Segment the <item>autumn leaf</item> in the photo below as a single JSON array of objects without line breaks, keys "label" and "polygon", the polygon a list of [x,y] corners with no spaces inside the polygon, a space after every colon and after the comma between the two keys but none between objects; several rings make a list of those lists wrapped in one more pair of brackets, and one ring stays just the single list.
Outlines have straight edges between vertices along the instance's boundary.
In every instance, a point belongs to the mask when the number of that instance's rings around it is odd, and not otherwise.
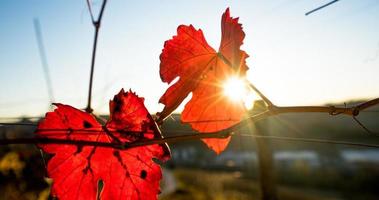
[{"label": "autumn leaf", "polygon": [[[103,186],[100,196],[101,199],[131,199],[135,200],[156,199],[159,192],[159,182],[161,178],[161,169],[151,158],[157,158],[163,161],[169,158],[169,151],[167,145],[152,145],[121,150],[111,148],[91,146],[82,146],[55,144],[41,144],[40,147],[46,152],[53,155],[48,162],[47,169],[48,176],[54,180],[51,191],[52,195],[57,197],[61,200],[68,199],[81,199],[85,200],[96,199],[99,191],[100,179]],[[81,140],[97,142],[118,143],[134,142],[143,139],[161,138],[159,130],[143,103],[144,99],[139,97],[134,93],[121,90],[110,103],[110,120],[103,126],[91,115],[70,106],[61,104],[54,104],[58,107],[52,112],[47,113],[45,118],[40,122],[36,131],[37,137],[56,139]]]},{"label": "autumn leaf", "polygon": [[[227,79],[231,77],[244,77],[248,69],[245,60],[248,56],[244,51],[239,50],[245,35],[242,29],[242,25],[238,23],[238,18],[230,18],[229,7],[222,16],[221,25],[222,34],[220,47],[217,53],[206,41],[201,29],[196,30],[192,25],[180,25],[177,30],[177,35],[165,42],[163,51],[160,56],[160,76],[163,82],[166,82],[171,85],[159,100],[165,106],[162,112],[158,113],[158,121],[161,121],[172,113],[192,91],[192,97],[183,110],[181,117],[182,122],[190,124],[193,129],[203,133],[219,131],[234,125],[239,122],[246,111],[242,101],[233,101],[225,97],[222,86]],[[230,138],[225,139],[204,139],[203,141],[212,149],[217,153],[223,152],[229,142]],[[179,76],[179,78],[174,84],[170,83]]]}]

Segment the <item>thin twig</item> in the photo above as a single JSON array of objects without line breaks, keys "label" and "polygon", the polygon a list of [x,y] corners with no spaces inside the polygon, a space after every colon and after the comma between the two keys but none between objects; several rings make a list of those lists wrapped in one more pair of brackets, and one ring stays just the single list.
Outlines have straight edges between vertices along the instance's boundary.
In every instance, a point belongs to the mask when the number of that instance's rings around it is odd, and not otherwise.
[{"label": "thin twig", "polygon": [[40,23],[37,17],[33,21],[34,25],[35,33],[41,61],[42,66],[46,83],[50,102],[49,107],[55,101],[54,96],[51,78],[50,77],[49,67],[46,54],[45,47],[43,41],[41,27]]},{"label": "thin twig", "polygon": [[98,17],[97,22],[100,23],[102,19],[104,8],[105,10],[105,6],[107,2],[107,0],[103,0],[103,3]]},{"label": "thin twig", "polygon": [[40,153],[40,155],[42,159],[45,170],[45,175],[47,175],[47,166],[46,161],[44,155],[44,153],[42,149],[38,148],[38,149]]},{"label": "thin twig", "polygon": [[364,102],[356,106],[346,107],[324,106],[303,106],[283,107],[275,106],[270,109],[269,107],[269,110],[278,114],[283,113],[288,113],[311,112],[328,113],[331,115],[336,115],[343,114],[353,116],[357,116],[362,111],[376,105],[379,105],[379,98],[376,98],[369,101]]},{"label": "thin twig", "polygon": [[37,124],[33,123],[17,123],[19,122],[15,123],[6,123],[2,122],[1,121],[0,126],[37,126]]},{"label": "thin twig", "polygon": [[91,64],[90,77],[89,87],[88,100],[87,106],[85,110],[88,113],[92,113],[93,109],[92,110],[91,105],[92,89],[93,79],[94,68],[96,56],[97,43],[99,30],[101,25],[101,22],[103,14],[107,0],[103,0],[103,1],[98,18],[97,20],[94,20],[94,17],[92,12],[92,8],[90,3],[89,0],[87,0],[87,3],[88,7],[91,17],[92,22],[95,29],[94,40],[93,47]]},{"label": "thin twig", "polygon": [[270,136],[256,135],[244,134],[240,134],[241,136],[248,137],[261,138],[265,139],[278,140],[290,141],[303,142],[318,143],[331,144],[346,145],[353,146],[370,147],[375,148],[379,148],[379,145],[375,144],[360,143],[344,141],[338,141],[322,139],[310,138],[302,138],[292,137],[274,136]]},{"label": "thin twig", "polygon": [[117,146],[117,144],[111,143],[99,142],[95,141],[77,140],[60,139],[48,138],[17,138],[11,139],[0,139],[0,145],[17,144],[62,144],[69,145],[96,146],[114,148],[120,148],[120,145]]},{"label": "thin twig", "polygon": [[247,83],[250,89],[254,90],[262,99],[268,106],[268,107],[272,107],[274,104],[261,92],[251,83],[247,81]]},{"label": "thin twig", "polygon": [[0,117],[0,120],[14,120],[12,121],[16,120],[20,120],[18,121],[23,120],[31,120],[44,118],[41,116],[35,116],[33,117]]},{"label": "thin twig", "polygon": [[306,15],[306,16],[310,14],[326,7],[339,1],[340,0],[334,0],[330,2],[314,9],[304,14]]},{"label": "thin twig", "polygon": [[376,134],[375,135],[377,134],[373,132],[368,129],[364,124],[360,122],[356,116],[353,116],[354,121],[362,128],[368,133],[372,134]]},{"label": "thin twig", "polygon": [[[379,103],[379,98],[375,98],[377,99],[373,99],[369,101],[362,103],[357,106],[356,105],[357,111],[361,111],[366,109],[375,105],[378,105]],[[358,113],[360,112],[356,113],[356,115],[360,114]]]},{"label": "thin twig", "polygon": [[85,1],[87,2],[87,6],[90,14],[91,20],[94,25],[95,21],[93,13],[91,4],[90,0]]}]

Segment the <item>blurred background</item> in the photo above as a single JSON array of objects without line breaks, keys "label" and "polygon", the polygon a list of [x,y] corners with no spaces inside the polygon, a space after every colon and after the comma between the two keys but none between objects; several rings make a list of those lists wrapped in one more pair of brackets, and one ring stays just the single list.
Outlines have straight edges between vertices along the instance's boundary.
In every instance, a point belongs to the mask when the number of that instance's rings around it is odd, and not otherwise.
[{"label": "blurred background", "polygon": [[[372,98],[379,97],[379,2],[375,0],[342,0],[305,17],[305,13],[330,1],[279,0],[265,1],[147,1],[131,1],[109,0],[104,15],[99,37],[93,89],[93,106],[95,114],[106,117],[108,112],[108,102],[121,88],[132,89],[145,98],[145,104],[152,114],[164,108],[157,101],[168,85],[161,82],[159,75],[159,57],[164,41],[173,37],[179,24],[191,24],[202,29],[209,44],[217,50],[220,40],[220,15],[230,6],[232,17],[240,17],[246,36],[242,48],[251,56],[246,60],[249,67],[248,79],[277,105],[329,105],[350,106]],[[258,145],[263,145],[273,173],[273,177],[279,199],[378,199],[379,149],[336,145],[261,139],[254,139],[253,134],[346,141],[375,144],[379,143],[377,135],[368,133],[350,117],[324,114],[287,114],[271,118],[248,126],[240,132],[241,136],[233,136],[231,143],[225,152],[217,156],[200,141],[186,142],[171,145],[173,157],[164,167],[161,199],[213,199],[217,200],[256,199],[260,198]],[[48,1],[38,0],[29,1],[5,0],[0,2],[0,122],[21,123],[37,123],[51,107],[51,102],[59,102],[81,108],[86,107],[93,36],[94,32],[85,0]],[[41,153],[34,145],[9,145],[0,147],[0,199],[48,199],[51,180],[44,178],[45,168]],[[1,139],[33,136],[34,126],[5,126],[0,126]],[[358,118],[372,132],[379,132],[379,107],[374,107],[360,114]],[[162,132],[192,132],[189,127],[180,123],[180,115],[176,114],[165,122]],[[96,16],[102,1],[94,0],[92,4]],[[175,112],[180,113],[181,107]],[[257,112],[257,108],[250,113]]]}]

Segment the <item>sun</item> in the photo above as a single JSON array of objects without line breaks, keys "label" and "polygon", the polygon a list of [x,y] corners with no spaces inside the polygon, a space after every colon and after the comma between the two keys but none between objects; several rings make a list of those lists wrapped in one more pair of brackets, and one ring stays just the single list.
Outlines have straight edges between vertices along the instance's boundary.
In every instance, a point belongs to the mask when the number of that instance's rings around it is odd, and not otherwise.
[{"label": "sun", "polygon": [[231,78],[227,79],[223,85],[224,93],[224,95],[233,101],[237,102],[240,101],[244,100],[248,92],[246,85],[244,80],[237,77],[229,77]]},{"label": "sun", "polygon": [[246,80],[242,79],[238,77],[231,77],[225,81],[223,85],[223,92],[225,96],[234,102],[243,102],[244,106],[248,109],[252,109],[253,108],[253,104],[255,100],[259,99],[259,97],[255,93],[251,91],[246,83]]}]

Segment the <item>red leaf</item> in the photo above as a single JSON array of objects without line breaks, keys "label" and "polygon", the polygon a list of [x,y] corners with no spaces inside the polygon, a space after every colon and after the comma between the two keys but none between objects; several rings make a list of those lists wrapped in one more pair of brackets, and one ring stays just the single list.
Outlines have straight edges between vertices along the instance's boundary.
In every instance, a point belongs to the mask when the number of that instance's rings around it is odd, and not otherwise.
[{"label": "red leaf", "polygon": [[[156,199],[159,191],[159,182],[161,178],[161,169],[151,158],[157,158],[165,161],[169,156],[169,151],[167,145],[152,145],[122,150],[104,147],[51,144],[41,144],[40,146],[44,151],[53,155],[49,161],[47,167],[48,176],[53,178],[52,194],[60,199],[96,199],[99,181],[103,180],[103,188],[100,195],[100,199]],[[140,98],[130,91],[125,93],[122,89],[110,103],[110,120],[103,126],[91,115],[67,105],[55,104],[58,108],[53,112],[49,112],[39,124],[36,134],[40,137],[59,139],[81,140],[113,143],[118,141],[125,142],[131,142],[143,139],[161,138],[160,132],[143,104],[144,99]]]},{"label": "red leaf", "polygon": [[[176,77],[179,77],[178,81],[171,85],[163,95],[159,102],[165,105],[164,109],[159,115],[159,120],[162,120],[172,113],[192,91],[192,98],[186,105],[182,113],[182,122],[189,123],[193,129],[204,133],[222,130],[231,126],[239,122],[245,112],[242,101],[234,102],[224,97],[222,85],[230,76],[245,76],[248,68],[246,65],[245,60],[248,56],[245,52],[239,49],[245,36],[241,24],[238,23],[238,18],[231,18],[229,12],[228,8],[223,15],[221,20],[222,32],[221,44],[218,52],[209,46],[206,41],[201,30],[196,30],[192,25],[188,26],[182,25],[178,27],[177,34],[172,39],[165,42],[164,48],[160,56],[160,74],[162,81],[166,82],[170,84]],[[204,142],[218,154],[225,149],[230,139],[205,139]]]}]

